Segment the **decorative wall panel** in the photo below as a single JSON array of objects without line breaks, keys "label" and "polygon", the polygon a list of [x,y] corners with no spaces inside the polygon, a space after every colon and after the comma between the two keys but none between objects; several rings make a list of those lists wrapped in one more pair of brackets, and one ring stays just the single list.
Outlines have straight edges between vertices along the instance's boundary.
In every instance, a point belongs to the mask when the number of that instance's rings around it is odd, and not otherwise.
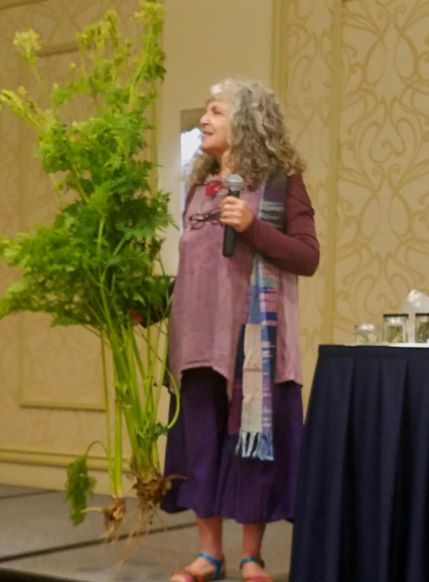
[{"label": "decorative wall panel", "polygon": [[[30,314],[21,314],[20,319],[19,335],[20,339],[20,363],[19,402],[21,406],[103,410],[103,401],[100,350],[98,338],[77,326],[68,328],[51,328],[49,316]],[[19,143],[16,162],[23,170],[20,174],[17,204],[19,211],[19,231],[28,231],[35,224],[46,224],[50,222],[58,208],[58,200],[51,180],[42,170],[40,160],[34,157],[36,142],[33,132],[27,125],[19,124]],[[65,81],[71,64],[77,57],[75,42],[65,42],[47,47],[42,52],[39,67],[41,81],[37,81],[28,67],[21,66],[19,84],[27,88],[38,103],[47,103],[46,98],[54,82]],[[64,112],[64,120],[83,119],[88,113],[89,104],[85,100],[75,99]]]},{"label": "decorative wall panel", "polygon": [[338,8],[338,0],[312,0],[284,2],[275,2],[275,20],[284,23],[278,31],[275,45],[282,54],[275,59],[274,84],[283,104],[287,123],[293,141],[309,164],[304,178],[316,211],[316,224],[321,246],[321,262],[317,275],[310,279],[300,278],[301,328],[305,392],[307,396],[310,387],[318,345],[322,341],[330,341],[332,332],[333,264],[335,241],[332,235],[335,230],[335,199],[336,195],[335,180],[337,161],[337,137],[338,115],[337,102],[338,84],[332,76],[337,73],[335,65],[335,56],[338,52],[339,39],[334,24]]},{"label": "decorative wall panel", "polygon": [[354,322],[366,320],[381,323],[382,313],[398,310],[408,292],[415,287],[429,293],[428,261],[429,253],[429,119],[428,114],[429,92],[429,48],[428,43],[429,3],[423,0],[363,1],[346,3],[343,15],[343,71],[341,112],[339,193],[336,266],[334,333],[339,342],[350,338]]},{"label": "decorative wall panel", "polygon": [[428,215],[429,193],[429,119],[427,112],[429,89],[429,51],[428,47],[429,5],[425,0],[366,0],[343,2],[339,0],[312,0],[284,2],[275,2],[275,45],[281,54],[274,59],[274,81],[285,107],[287,121],[296,142],[308,161],[307,183],[315,206],[322,258],[316,278],[301,282],[302,330],[306,384],[310,385],[319,342],[352,342],[354,323],[361,321],[381,322],[382,312],[398,310],[408,292],[414,287],[428,293],[429,220]]}]

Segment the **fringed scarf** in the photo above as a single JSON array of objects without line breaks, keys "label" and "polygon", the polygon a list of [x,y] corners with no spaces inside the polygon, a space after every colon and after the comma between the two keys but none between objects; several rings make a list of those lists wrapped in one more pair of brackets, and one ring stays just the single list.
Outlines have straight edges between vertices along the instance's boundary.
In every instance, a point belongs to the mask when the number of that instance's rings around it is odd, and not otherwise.
[{"label": "fringed scarf", "polygon": [[[236,451],[239,456],[270,461],[274,460],[273,434],[272,419],[273,415],[272,400],[275,370],[277,327],[277,312],[279,288],[279,269],[267,261],[260,255],[254,255],[249,295],[249,306],[246,320],[241,338],[244,355],[242,370],[237,371],[234,388],[242,391],[241,423]],[[284,228],[287,175],[282,169],[276,173],[262,189],[257,216],[280,230]]]}]

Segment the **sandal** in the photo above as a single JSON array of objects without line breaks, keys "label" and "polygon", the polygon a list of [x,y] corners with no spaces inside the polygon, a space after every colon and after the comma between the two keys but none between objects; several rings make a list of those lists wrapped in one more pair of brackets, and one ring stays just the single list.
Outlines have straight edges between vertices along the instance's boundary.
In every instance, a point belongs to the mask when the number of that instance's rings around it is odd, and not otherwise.
[{"label": "sandal", "polygon": [[214,571],[204,574],[198,574],[186,567],[173,573],[176,575],[180,575],[184,578],[184,582],[208,582],[220,580],[224,580],[226,575],[224,558],[219,559],[205,552],[198,552],[197,557],[203,558],[215,567]]},{"label": "sandal", "polygon": [[[256,575],[244,576],[242,578],[243,582],[273,582],[273,579],[269,575],[261,574]],[[261,568],[265,568],[265,562],[260,557],[249,555],[250,556],[243,557],[240,561],[240,571],[243,567],[243,566],[249,563],[254,563],[258,564]]]}]

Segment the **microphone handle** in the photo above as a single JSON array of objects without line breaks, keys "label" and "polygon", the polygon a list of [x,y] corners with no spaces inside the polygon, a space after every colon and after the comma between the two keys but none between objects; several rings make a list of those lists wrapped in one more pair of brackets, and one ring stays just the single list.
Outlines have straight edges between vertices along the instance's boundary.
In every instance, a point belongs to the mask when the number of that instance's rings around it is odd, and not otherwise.
[{"label": "microphone handle", "polygon": [[224,228],[223,251],[223,257],[230,257],[234,254],[235,240],[235,230],[230,226],[226,224]]},{"label": "microphone handle", "polygon": [[[234,252],[235,244],[236,232],[233,227],[228,225],[224,225],[223,253],[223,257],[229,257],[233,256]],[[228,195],[236,197],[239,197],[239,191],[235,191],[229,190]]]}]

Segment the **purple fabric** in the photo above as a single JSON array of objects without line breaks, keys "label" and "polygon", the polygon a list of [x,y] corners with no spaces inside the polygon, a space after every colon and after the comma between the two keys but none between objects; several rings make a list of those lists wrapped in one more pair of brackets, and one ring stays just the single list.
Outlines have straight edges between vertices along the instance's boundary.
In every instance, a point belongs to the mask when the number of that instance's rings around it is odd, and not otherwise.
[{"label": "purple fabric", "polygon": [[[220,222],[212,221],[203,222],[198,229],[191,228],[190,216],[199,213],[207,213],[217,211],[226,191],[220,190],[216,196],[208,198],[203,187],[197,187],[184,216],[184,231],[180,241],[180,256],[178,272],[175,283],[169,327],[169,367],[178,384],[184,369],[211,367],[228,379],[231,383],[229,387],[232,391],[237,343],[241,325],[244,321],[253,257],[250,247],[237,237],[233,257],[223,257],[222,252],[224,229]],[[259,192],[242,191],[241,196],[256,213]]]},{"label": "purple fabric", "polygon": [[288,176],[287,192],[278,192],[279,184],[272,176],[268,181],[266,190],[269,198],[278,200],[281,195],[285,195],[285,232],[280,232],[270,224],[257,218],[260,191],[243,190],[239,197],[246,201],[255,216],[254,220],[246,231],[237,235],[234,256],[228,258],[221,256],[224,228],[215,219],[202,223],[198,229],[191,229],[190,216],[196,213],[208,213],[216,211],[226,191],[221,189],[212,196],[206,196],[204,187],[197,187],[188,198],[184,216],[184,230],[180,243],[180,261],[174,290],[169,331],[169,367],[178,384],[184,369],[211,367],[227,378],[229,396],[232,392],[237,344],[240,328],[245,319],[246,307],[253,259],[255,251],[280,268],[280,300],[278,308],[278,322],[276,372],[275,380],[279,383],[289,380],[301,382],[301,372],[299,342],[297,274],[312,275],[319,261],[319,248],[314,227],[314,212],[303,181],[299,175]]},{"label": "purple fabric", "polygon": [[180,418],[168,435],[165,469],[165,475],[178,473],[188,478],[176,482],[161,504],[162,509],[171,513],[187,509],[193,509],[198,516],[204,518],[216,515],[235,519],[238,523],[266,523],[284,519],[293,520],[303,428],[302,415],[301,388],[292,381],[274,386],[273,400],[274,414],[273,419],[274,445],[276,453],[274,462],[266,462],[255,459],[244,459],[234,454],[237,436],[228,435],[228,420],[233,425],[230,412],[237,409],[235,398],[241,398],[240,392],[236,392],[232,402],[228,403],[225,379],[208,367],[186,371],[183,376],[181,393],[182,407]]}]

